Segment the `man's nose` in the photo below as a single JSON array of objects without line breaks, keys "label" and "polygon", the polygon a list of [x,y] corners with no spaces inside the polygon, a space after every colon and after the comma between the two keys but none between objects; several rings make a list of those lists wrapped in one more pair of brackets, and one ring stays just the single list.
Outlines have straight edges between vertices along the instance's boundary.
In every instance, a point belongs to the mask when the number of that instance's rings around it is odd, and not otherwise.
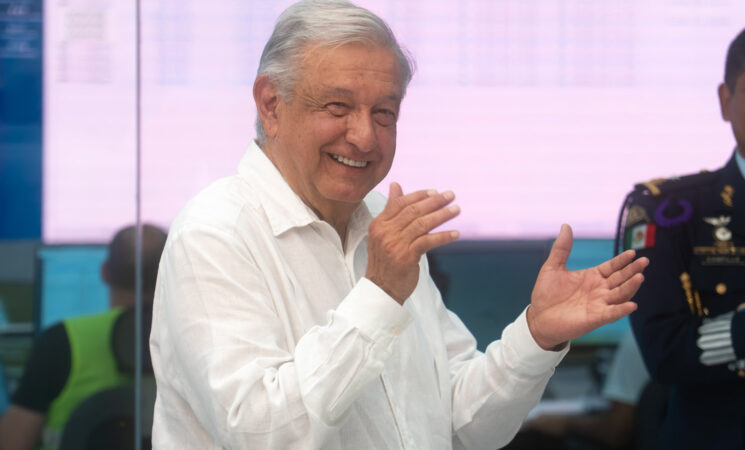
[{"label": "man's nose", "polygon": [[356,146],[359,151],[364,152],[368,152],[374,149],[377,145],[373,119],[371,115],[367,113],[359,112],[361,113],[350,114],[348,118],[346,138],[348,142]]}]

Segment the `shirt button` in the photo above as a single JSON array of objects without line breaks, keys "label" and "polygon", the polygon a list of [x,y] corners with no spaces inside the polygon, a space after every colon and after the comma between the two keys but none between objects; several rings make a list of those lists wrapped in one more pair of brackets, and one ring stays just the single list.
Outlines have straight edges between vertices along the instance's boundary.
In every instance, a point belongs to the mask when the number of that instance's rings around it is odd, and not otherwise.
[{"label": "shirt button", "polygon": [[725,283],[718,283],[715,288],[716,292],[720,295],[724,295],[727,291],[727,287]]},{"label": "shirt button", "polygon": [[396,336],[400,335],[401,331],[401,327],[399,326],[394,326],[391,331],[393,335],[397,335]]}]

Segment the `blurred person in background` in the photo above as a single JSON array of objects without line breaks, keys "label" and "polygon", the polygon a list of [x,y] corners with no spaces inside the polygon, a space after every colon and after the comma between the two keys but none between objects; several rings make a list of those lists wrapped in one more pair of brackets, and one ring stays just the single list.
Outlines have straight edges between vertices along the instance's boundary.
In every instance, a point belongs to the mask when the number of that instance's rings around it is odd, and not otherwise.
[{"label": "blurred person in background", "polygon": [[[38,445],[51,449],[57,448],[67,420],[79,404],[89,396],[105,389],[132,383],[132,377],[118,371],[111,344],[111,335],[116,319],[128,308],[134,307],[136,295],[135,280],[135,249],[136,227],[129,226],[117,232],[108,245],[108,255],[101,267],[101,278],[109,288],[109,302],[111,309],[103,313],[67,319],[45,330],[36,342],[18,387],[11,399],[11,404],[0,420],[0,450],[32,449]],[[142,284],[143,314],[150,314],[159,261],[166,239],[166,233],[160,228],[150,225],[142,225]]]}]

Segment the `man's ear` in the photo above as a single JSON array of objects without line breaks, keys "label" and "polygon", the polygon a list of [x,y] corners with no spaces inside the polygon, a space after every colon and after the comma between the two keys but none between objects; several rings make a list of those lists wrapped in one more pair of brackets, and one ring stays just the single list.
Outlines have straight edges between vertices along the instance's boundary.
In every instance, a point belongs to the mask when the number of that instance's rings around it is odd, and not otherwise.
[{"label": "man's ear", "polygon": [[277,111],[279,103],[279,98],[277,88],[267,75],[261,75],[256,78],[253,88],[253,93],[258,115],[267,136],[272,137],[276,136],[278,125],[278,118]]},{"label": "man's ear", "polygon": [[718,91],[721,113],[723,119],[728,122],[730,121],[730,112],[731,94],[728,87],[725,82],[719,85]]}]

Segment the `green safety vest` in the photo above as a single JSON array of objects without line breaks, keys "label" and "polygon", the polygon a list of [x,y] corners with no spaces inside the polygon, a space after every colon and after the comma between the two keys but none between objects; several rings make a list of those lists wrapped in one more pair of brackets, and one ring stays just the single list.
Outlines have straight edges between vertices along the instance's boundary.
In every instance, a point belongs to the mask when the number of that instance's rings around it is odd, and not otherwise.
[{"label": "green safety vest", "polygon": [[119,373],[111,347],[111,335],[115,321],[124,310],[120,308],[116,308],[103,313],[69,319],[63,322],[69,339],[71,360],[70,371],[65,385],[59,395],[51,404],[48,410],[42,440],[44,449],[55,449],[59,446],[64,428],[69,418],[81,402],[93,394],[106,389],[131,384],[132,376]]}]

